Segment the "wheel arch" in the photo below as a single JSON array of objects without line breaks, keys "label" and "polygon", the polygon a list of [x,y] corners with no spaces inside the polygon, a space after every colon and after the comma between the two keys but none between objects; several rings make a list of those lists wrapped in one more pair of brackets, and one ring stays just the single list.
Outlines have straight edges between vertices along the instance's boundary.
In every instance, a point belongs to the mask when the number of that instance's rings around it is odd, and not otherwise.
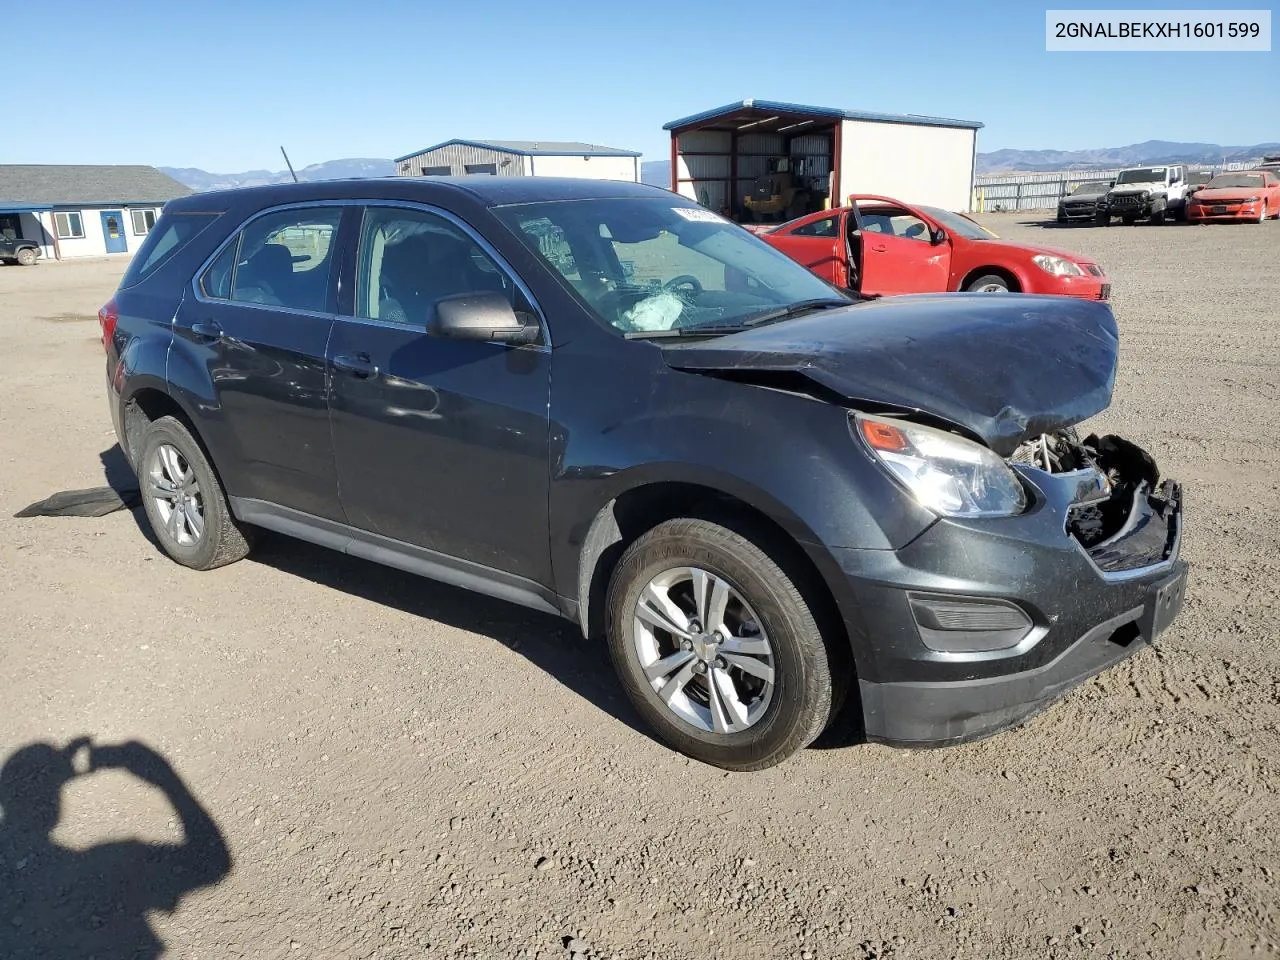
[{"label": "wheel arch", "polygon": [[1014,269],[1006,266],[988,265],[975,268],[964,275],[958,286],[957,292],[965,292],[971,283],[980,277],[988,274],[1000,276],[1011,284],[1009,292],[1023,292],[1027,286],[1023,277]]},{"label": "wheel arch", "polygon": [[719,523],[757,543],[797,579],[796,586],[810,603],[818,623],[834,648],[853,654],[843,607],[832,586],[844,575],[805,523],[758,491],[729,491],[703,482],[685,479],[656,479],[639,482],[615,493],[594,515],[579,550],[577,580],[578,621],[585,638],[601,637],[606,630],[606,597],[612,575],[623,552],[641,535],[664,521],[680,517],[695,517]]},{"label": "wheel arch", "polygon": [[186,405],[169,390],[164,382],[148,377],[132,386],[128,393],[122,397],[123,428],[126,458],[136,471],[138,467],[137,458],[142,434],[149,425],[162,417],[171,416],[181,422],[200,446],[220,482],[224,483],[216,459],[196,423],[196,419]]}]

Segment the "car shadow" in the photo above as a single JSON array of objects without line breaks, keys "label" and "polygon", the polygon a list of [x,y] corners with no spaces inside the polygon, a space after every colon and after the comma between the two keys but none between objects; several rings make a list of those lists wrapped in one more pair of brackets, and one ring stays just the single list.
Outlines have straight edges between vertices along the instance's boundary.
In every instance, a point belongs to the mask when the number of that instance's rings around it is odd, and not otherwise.
[{"label": "car shadow", "polygon": [[160,543],[156,537],[146,516],[145,509],[141,504],[140,482],[119,443],[99,453],[99,457],[106,483],[126,505],[135,524],[148,542],[159,552],[164,553]]},{"label": "car shadow", "polygon": [[265,531],[258,534],[250,559],[325,587],[491,639],[522,656],[598,709],[652,740],[659,742],[640,718],[619,686],[605,641],[585,639],[576,623],[554,616],[302,541]]},{"label": "car shadow", "polygon": [[[522,656],[588,702],[638,733],[660,743],[621,690],[604,640],[585,640],[576,624],[560,618],[278,534],[258,530],[250,559],[326,587],[495,640]],[[855,745],[865,741],[855,685],[843,709],[812,747],[822,749]],[[139,482],[118,443],[100,455],[107,482],[123,499],[138,490]],[[149,523],[143,507],[132,508],[133,520],[151,545],[160,553],[164,552]]]},{"label": "car shadow", "polygon": [[[85,960],[124,957],[148,960],[164,955],[166,947],[149,925],[149,911],[176,911],[184,897],[195,890],[217,884],[231,873],[233,862],[220,828],[165,759],[140,742],[101,746],[84,737],[63,745],[31,743],[11,753],[0,768],[0,956],[8,960]],[[52,839],[62,816],[62,789],[73,780],[100,770],[120,770],[164,794],[184,835],[179,843],[150,843],[137,840],[109,842],[85,849],[70,849]]]}]

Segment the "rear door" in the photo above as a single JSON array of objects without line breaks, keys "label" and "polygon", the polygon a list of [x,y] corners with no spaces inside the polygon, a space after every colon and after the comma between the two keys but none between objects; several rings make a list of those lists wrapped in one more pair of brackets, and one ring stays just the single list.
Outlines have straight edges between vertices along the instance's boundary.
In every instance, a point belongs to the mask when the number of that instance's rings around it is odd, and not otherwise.
[{"label": "rear door", "polygon": [[766,236],[766,240],[793,259],[805,266],[822,279],[841,287],[847,286],[847,270],[843,224],[843,217],[839,211],[832,211],[829,215],[812,217],[793,227],[787,227]]},{"label": "rear door", "polygon": [[512,273],[468,226],[443,210],[415,206],[371,205],[364,211],[356,245],[353,304],[336,323],[328,355],[333,370],[331,416],[341,500],[348,522],[361,530],[544,584],[550,584],[548,518],[548,413],[551,354],[547,343],[520,346],[432,337],[425,332],[439,299],[478,290],[504,293],[518,310],[534,310]]},{"label": "rear door", "polygon": [[862,293],[884,295],[938,292],[947,291],[950,269],[951,248],[948,240],[936,245],[932,243],[932,224],[904,207],[881,201],[859,201],[857,205],[861,221],[862,275]]},{"label": "rear door", "polygon": [[175,340],[169,363],[170,380],[209,397],[200,396],[211,441],[221,452],[220,473],[229,495],[275,504],[331,520],[341,520],[327,401],[326,350],[334,320],[337,238],[344,207],[335,203],[274,209],[256,217],[226,241],[188,291],[175,316]]}]

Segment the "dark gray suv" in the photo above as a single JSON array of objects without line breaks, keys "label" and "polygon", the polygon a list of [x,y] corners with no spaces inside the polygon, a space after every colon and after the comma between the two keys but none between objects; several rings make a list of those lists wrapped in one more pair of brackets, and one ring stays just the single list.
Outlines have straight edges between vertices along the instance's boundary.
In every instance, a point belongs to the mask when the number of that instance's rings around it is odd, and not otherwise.
[{"label": "dark gray suv", "polygon": [[161,544],[177,562],[207,570],[244,557],[261,527],[569,618],[608,642],[625,691],[659,737],[683,752],[731,770],[776,764],[815,739],[846,700],[874,741],[910,746],[958,743],[1018,723],[1067,689],[1152,642],[1182,605],[1181,493],[1145,452],[1116,436],[1079,436],[1073,426],[1109,405],[1116,367],[1118,330],[1108,305],[1058,297],[946,294],[858,302],[717,214],[664,190],[630,183],[478,177],[326,182],[201,194],[170,202],[101,316],[111,414]]}]

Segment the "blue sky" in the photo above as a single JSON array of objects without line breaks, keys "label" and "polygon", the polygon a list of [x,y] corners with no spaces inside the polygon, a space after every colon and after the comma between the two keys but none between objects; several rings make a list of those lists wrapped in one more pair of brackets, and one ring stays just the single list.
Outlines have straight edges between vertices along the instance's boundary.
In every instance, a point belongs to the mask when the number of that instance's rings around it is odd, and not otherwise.
[{"label": "blue sky", "polygon": [[[668,156],[663,122],[746,97],[893,112],[928,114],[982,121],[978,149],[1103,147],[1154,139],[1246,144],[1280,139],[1280,54],[1272,53],[1047,53],[1044,49],[1044,4],[1021,2],[835,2],[826,6],[783,2],[585,2],[581,0],[395,3],[378,0],[226,0],[200,3],[10,3],[3,20],[6,97],[0,110],[0,162],[134,162],[231,172],[282,166],[278,148],[283,142],[296,166],[350,156],[394,157],[451,137],[581,140],[644,151],[646,161]],[[1250,7],[1201,1],[1195,8]],[[11,81],[31,78],[21,94]]]}]

